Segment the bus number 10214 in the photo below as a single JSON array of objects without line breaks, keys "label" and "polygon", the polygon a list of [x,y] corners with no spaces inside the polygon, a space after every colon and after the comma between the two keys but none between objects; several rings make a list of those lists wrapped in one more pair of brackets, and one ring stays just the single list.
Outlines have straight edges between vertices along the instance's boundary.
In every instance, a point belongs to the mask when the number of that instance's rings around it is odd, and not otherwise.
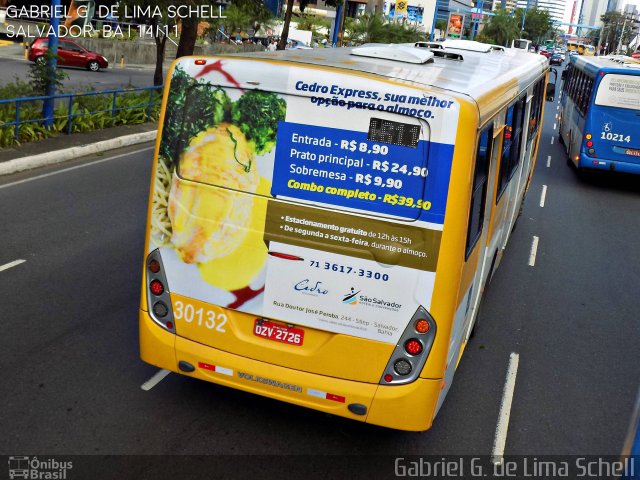
[{"label": "bus number 10214", "polygon": [[616,133],[608,132],[601,132],[601,139],[605,140],[616,141],[630,143],[631,139],[630,135],[623,136],[625,135]]}]

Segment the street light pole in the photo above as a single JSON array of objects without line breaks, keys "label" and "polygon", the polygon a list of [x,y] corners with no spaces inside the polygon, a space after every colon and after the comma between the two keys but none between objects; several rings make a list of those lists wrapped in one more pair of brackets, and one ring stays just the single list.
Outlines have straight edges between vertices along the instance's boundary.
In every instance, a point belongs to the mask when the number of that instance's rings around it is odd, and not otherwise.
[{"label": "street light pole", "polygon": [[616,54],[619,54],[620,52],[623,39],[626,25],[627,17],[627,15],[625,15],[621,33],[620,37],[616,50]]},{"label": "street light pole", "polygon": [[429,40],[432,41],[434,40],[436,26],[438,11],[438,5],[439,1],[437,0],[436,0],[434,10],[434,12],[432,24]]},{"label": "street light pole", "polygon": [[44,101],[43,110],[44,126],[49,127],[53,125],[54,109],[54,99],[52,97],[55,93],[55,86],[57,62],[59,23],[59,19],[58,15],[60,7],[60,0],[51,0],[51,10],[50,29],[48,38],[47,71],[49,78],[46,95],[50,98]]}]

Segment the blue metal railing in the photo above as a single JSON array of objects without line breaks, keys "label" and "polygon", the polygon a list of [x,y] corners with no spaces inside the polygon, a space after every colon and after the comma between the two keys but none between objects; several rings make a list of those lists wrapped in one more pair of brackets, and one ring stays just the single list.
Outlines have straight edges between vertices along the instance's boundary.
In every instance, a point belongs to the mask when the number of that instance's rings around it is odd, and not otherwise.
[{"label": "blue metal railing", "polygon": [[[6,105],[15,104],[15,114],[13,122],[0,122],[0,128],[14,127],[14,141],[18,142],[21,125],[36,123],[44,123],[46,118],[21,119],[21,113],[24,104],[34,103],[37,107],[41,108],[39,103],[48,100],[52,100],[59,105],[67,102],[67,114],[54,116],[53,120],[66,119],[65,133],[70,134],[73,130],[73,118],[110,112],[112,121],[116,116],[117,112],[125,110],[145,110],[147,120],[150,120],[154,107],[161,104],[161,95],[163,86],[150,86],[127,89],[118,89],[92,92],[59,94],[51,96],[26,97],[0,100],[0,110]],[[73,112],[74,105],[81,105],[81,98],[96,97],[99,96],[111,96],[111,107],[92,111]],[[118,106],[118,96],[148,92],[148,100],[140,104],[125,106]]]}]

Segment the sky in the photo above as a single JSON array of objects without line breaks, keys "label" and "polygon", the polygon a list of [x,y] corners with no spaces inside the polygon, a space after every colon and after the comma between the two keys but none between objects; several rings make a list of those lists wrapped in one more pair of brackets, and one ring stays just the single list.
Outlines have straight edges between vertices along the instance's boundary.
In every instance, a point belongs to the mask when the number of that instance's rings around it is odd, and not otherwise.
[{"label": "sky", "polygon": [[[565,10],[564,21],[569,22],[570,17],[573,6],[574,0],[565,0]],[[640,0],[621,0],[620,3],[622,7],[621,8],[623,11],[625,5],[630,4],[635,5],[637,10],[640,11]],[[582,0],[577,0],[576,9],[577,13],[573,16],[577,17]]]}]

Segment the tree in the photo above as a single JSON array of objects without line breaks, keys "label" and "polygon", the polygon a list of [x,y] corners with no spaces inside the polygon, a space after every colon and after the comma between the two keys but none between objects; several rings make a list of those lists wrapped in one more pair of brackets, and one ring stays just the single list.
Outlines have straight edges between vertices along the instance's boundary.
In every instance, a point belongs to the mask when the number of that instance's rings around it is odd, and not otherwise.
[{"label": "tree", "polygon": [[512,40],[518,37],[520,29],[513,14],[504,9],[499,9],[494,16],[490,17],[484,28],[478,38],[479,41],[501,45],[509,46]]},{"label": "tree", "polygon": [[[278,50],[284,50],[288,41],[289,31],[290,24],[293,12],[293,8],[294,0],[287,0],[286,9],[281,36],[278,45]],[[342,4],[342,0],[325,0],[325,5],[332,7],[337,7],[338,3]],[[304,10],[309,3],[309,0],[299,0],[299,6],[300,12],[304,12]],[[344,9],[342,13],[343,17],[345,14]]]},{"label": "tree", "polygon": [[606,54],[617,51],[618,45],[626,49],[631,40],[634,23],[631,19],[627,19],[624,14],[616,11],[608,11],[600,17],[603,24],[602,30],[602,34],[600,38],[600,45],[602,46],[603,54]]},{"label": "tree", "polygon": [[209,31],[212,37],[216,37],[219,30],[223,29],[230,36],[235,32],[251,29],[259,30],[262,25],[270,23],[273,18],[271,12],[267,9],[263,3],[256,0],[235,0],[225,8],[223,12],[224,18],[220,18],[209,22],[210,26]]},{"label": "tree", "polygon": [[[175,19],[168,17],[168,6],[183,4],[183,0],[178,1],[174,0],[120,0],[119,5],[130,7],[141,7],[142,11],[148,11],[151,15],[138,19],[145,22],[147,26],[151,28],[151,32],[156,46],[156,63],[154,75],[154,85],[162,85],[164,81],[163,66],[166,42],[167,42],[169,29],[175,25]],[[155,12],[160,12],[159,16]]]},{"label": "tree", "polygon": [[[521,25],[521,38],[529,39],[536,43],[541,43],[553,30],[553,26],[549,12],[545,10],[541,10],[537,8],[532,8],[527,10],[519,9],[516,10],[515,15],[516,25]],[[522,18],[524,14],[524,26],[522,29]]]}]

